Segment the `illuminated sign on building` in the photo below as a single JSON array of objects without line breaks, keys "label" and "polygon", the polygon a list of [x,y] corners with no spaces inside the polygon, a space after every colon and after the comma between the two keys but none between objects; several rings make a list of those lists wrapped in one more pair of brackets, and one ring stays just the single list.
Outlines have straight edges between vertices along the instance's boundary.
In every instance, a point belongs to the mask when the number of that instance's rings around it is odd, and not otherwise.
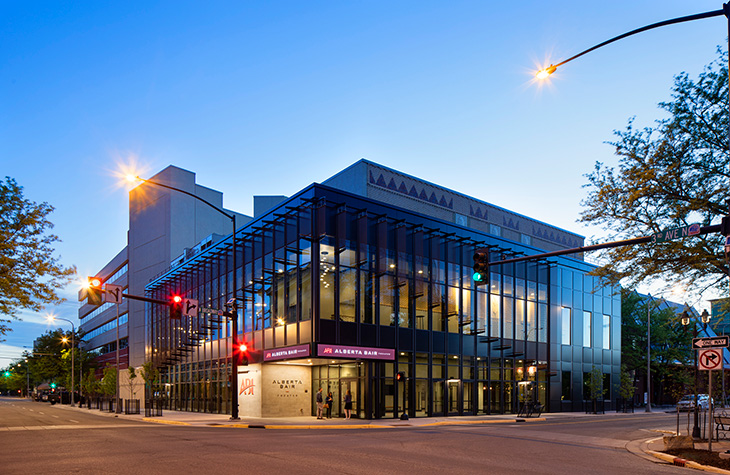
[{"label": "illuminated sign on building", "polygon": [[366,347],[348,346],[324,344],[318,344],[317,347],[318,352],[317,355],[332,358],[372,359],[375,360],[395,360],[395,349],[372,348]]},{"label": "illuminated sign on building", "polygon": [[309,343],[304,345],[301,345],[284,348],[274,349],[264,351],[264,362],[304,357],[310,356],[310,347]]}]

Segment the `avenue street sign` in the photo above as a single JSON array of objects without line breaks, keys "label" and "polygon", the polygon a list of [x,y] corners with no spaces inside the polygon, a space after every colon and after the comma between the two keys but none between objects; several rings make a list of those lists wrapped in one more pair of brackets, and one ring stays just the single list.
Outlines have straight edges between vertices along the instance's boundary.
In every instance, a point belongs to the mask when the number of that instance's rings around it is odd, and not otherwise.
[{"label": "avenue street sign", "polygon": [[718,337],[697,338],[693,339],[692,349],[718,348],[725,348],[729,346],[730,341],[730,337],[726,336],[716,336]]},{"label": "avenue street sign", "polygon": [[700,232],[700,224],[695,223],[687,226],[665,230],[653,235],[653,243],[666,242],[690,236],[698,235]]}]

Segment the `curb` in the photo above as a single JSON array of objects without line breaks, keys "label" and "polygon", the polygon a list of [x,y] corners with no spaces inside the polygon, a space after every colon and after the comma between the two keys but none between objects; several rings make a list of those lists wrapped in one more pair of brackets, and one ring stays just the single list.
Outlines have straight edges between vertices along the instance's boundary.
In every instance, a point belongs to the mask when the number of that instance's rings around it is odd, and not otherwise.
[{"label": "curb", "polygon": [[[274,424],[259,425],[257,424],[234,424],[212,423],[206,424],[205,427],[226,428],[259,429],[286,430],[295,430],[330,429],[334,430],[349,429],[388,429],[407,428],[430,427],[435,426],[456,425],[496,424],[530,422],[538,422],[545,421],[547,418],[505,420],[473,421],[441,421],[428,424],[395,424],[391,425],[373,424],[365,424],[355,425],[351,424],[325,425],[308,425]],[[190,425],[192,424],[174,421],[161,421],[144,418],[143,420],[151,422]]]},{"label": "curb", "polygon": [[[722,474],[730,475],[730,471],[716,467],[704,465],[665,453],[643,448],[644,453],[662,461],[680,467],[685,467],[708,472]],[[652,442],[661,439],[659,438],[654,438],[643,441],[641,445],[647,445]]]},{"label": "curb", "polygon": [[192,424],[185,422],[169,420],[162,420],[143,417],[141,420],[145,422],[157,423],[158,424],[179,425],[189,426]]}]

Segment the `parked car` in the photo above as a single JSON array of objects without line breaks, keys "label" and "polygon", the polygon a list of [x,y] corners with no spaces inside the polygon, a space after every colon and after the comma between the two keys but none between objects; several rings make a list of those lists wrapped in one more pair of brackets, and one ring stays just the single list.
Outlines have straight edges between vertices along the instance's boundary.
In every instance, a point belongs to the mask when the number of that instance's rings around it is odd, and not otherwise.
[{"label": "parked car", "polygon": [[[695,395],[685,395],[678,401],[677,406],[678,411],[693,411],[695,408]],[[698,407],[701,411],[708,410],[710,406],[710,398],[708,394],[697,394]]]}]

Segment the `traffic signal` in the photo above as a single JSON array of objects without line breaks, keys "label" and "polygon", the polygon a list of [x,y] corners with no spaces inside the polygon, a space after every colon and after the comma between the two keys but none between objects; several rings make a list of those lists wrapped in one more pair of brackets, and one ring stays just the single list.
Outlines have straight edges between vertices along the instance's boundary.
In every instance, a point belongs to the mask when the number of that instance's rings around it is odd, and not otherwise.
[{"label": "traffic signal", "polygon": [[396,382],[404,382],[406,379],[406,373],[402,371],[401,372],[397,372],[396,377]]},{"label": "traffic signal", "polygon": [[9,370],[8,372],[7,369],[4,373],[5,378],[6,377],[10,377],[11,374]]},{"label": "traffic signal", "polygon": [[55,390],[56,386],[56,383],[54,382],[52,383],[50,383],[50,385],[51,389]]},{"label": "traffic signal", "polygon": [[88,284],[86,290],[87,299],[87,303],[93,305],[101,305],[102,301],[102,281],[97,277],[88,277]]},{"label": "traffic signal", "polygon": [[476,285],[487,283],[488,279],[489,265],[489,249],[485,248],[480,248],[475,250],[473,257],[473,279]]},{"label": "traffic signal", "polygon": [[170,319],[181,319],[183,311],[183,298],[179,295],[173,295],[171,300],[170,307]]},{"label": "traffic signal", "polygon": [[249,363],[249,352],[247,344],[245,342],[237,345],[235,349],[236,355],[233,355],[238,358],[238,366],[247,366]]}]

